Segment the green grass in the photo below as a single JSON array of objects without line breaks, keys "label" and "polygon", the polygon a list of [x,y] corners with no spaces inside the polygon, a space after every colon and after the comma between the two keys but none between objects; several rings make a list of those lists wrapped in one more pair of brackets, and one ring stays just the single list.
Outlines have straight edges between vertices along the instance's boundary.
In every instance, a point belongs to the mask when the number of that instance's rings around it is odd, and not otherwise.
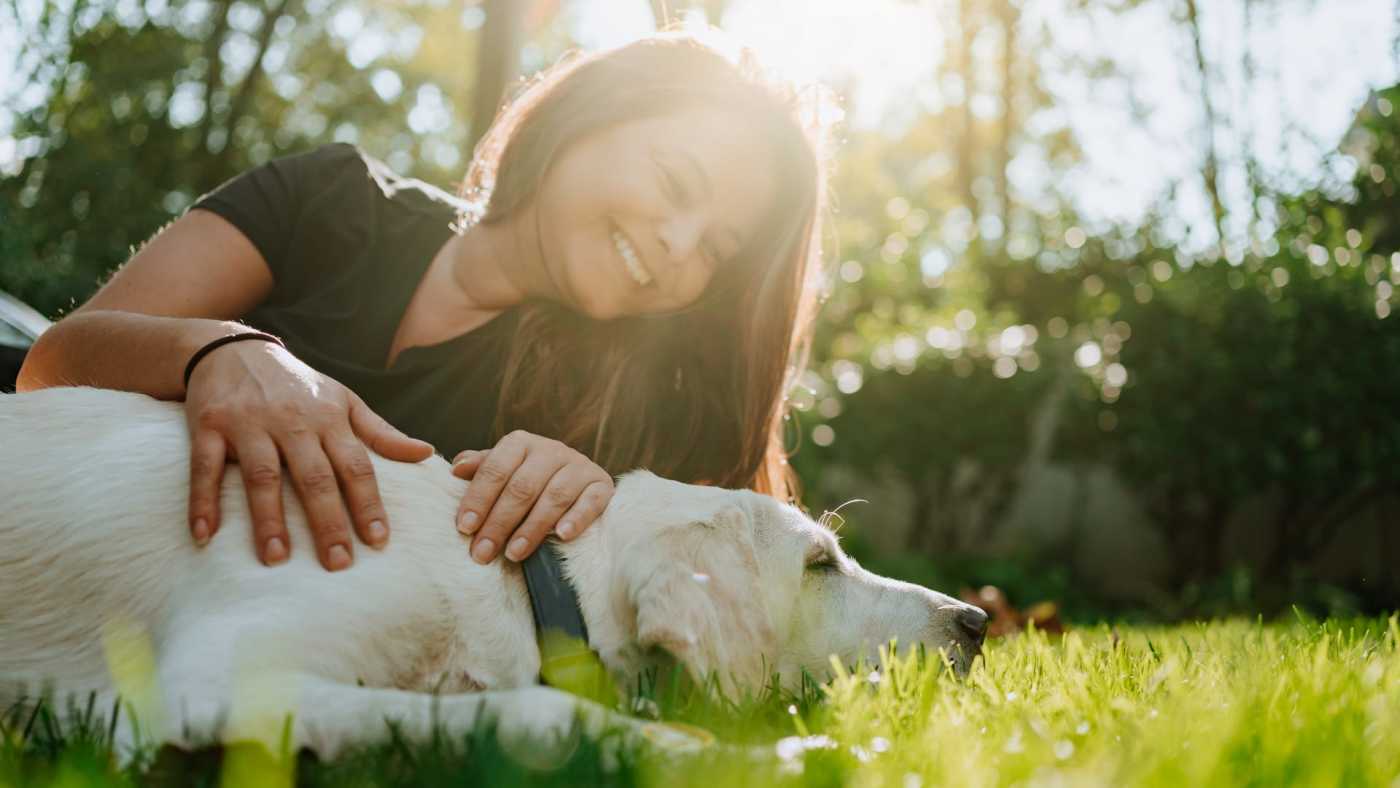
[{"label": "green grass", "polygon": [[[795,696],[768,696],[730,705],[701,694],[643,687],[669,719],[688,721],[716,732],[727,743],[685,758],[616,749],[580,738],[552,750],[508,751],[487,728],[462,739],[412,745],[398,740],[324,764],[307,755],[281,767],[255,753],[211,748],[188,754],[167,748],[137,769],[119,772],[109,762],[100,721],[60,730],[44,717],[7,721],[0,753],[0,786],[118,784],[142,785],[255,784],[276,778],[312,786],[493,784],[730,785],[1000,785],[1019,784],[1166,785],[1400,785],[1400,623],[1391,619],[1263,624],[1238,620],[1177,626],[1081,629],[1058,639],[1033,632],[991,644],[968,678],[959,682],[933,665],[898,662],[852,672]],[[232,780],[241,769],[251,780]]]}]

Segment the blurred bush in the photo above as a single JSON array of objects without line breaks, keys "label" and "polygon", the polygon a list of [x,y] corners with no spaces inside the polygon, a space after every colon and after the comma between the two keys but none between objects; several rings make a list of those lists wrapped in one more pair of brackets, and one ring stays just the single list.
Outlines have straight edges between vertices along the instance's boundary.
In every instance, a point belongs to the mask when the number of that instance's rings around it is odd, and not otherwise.
[{"label": "blurred bush", "polygon": [[[1066,541],[995,545],[1019,488],[1035,464],[1110,467],[1137,500],[1167,552],[1164,572],[1136,596],[1169,614],[1345,598],[1344,606],[1380,608],[1400,601],[1400,534],[1393,534],[1400,503],[1400,326],[1390,314],[1395,282],[1400,282],[1400,237],[1394,183],[1400,126],[1393,109],[1400,89],[1376,95],[1353,135],[1359,173],[1342,198],[1313,191],[1281,201],[1275,238],[1237,260],[1187,259],[1137,238],[1142,247],[1124,256],[1125,238],[1082,238],[1073,266],[1051,269],[998,258],[986,261],[984,314],[1002,318],[986,327],[966,311],[918,336],[885,344],[896,363],[887,369],[862,369],[845,396],[818,380],[799,419],[805,444],[794,460],[816,499],[828,494],[834,465],[897,476],[913,490],[903,544],[867,552],[923,556],[944,567],[999,554],[1005,567],[1073,563]],[[1329,570],[1318,561],[1351,536],[1343,552],[1366,553]],[[985,501],[972,522],[958,521],[957,503]],[[858,373],[828,357],[829,380]],[[1080,566],[1081,575],[1114,571],[1114,566]],[[1011,579],[1009,587],[1037,594],[1036,586]]]}]

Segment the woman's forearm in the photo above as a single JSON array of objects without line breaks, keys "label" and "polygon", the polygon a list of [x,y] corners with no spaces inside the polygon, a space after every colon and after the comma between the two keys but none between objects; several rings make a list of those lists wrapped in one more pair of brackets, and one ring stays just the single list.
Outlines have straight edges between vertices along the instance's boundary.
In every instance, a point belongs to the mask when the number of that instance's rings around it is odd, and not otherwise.
[{"label": "woman's forearm", "polygon": [[212,340],[247,329],[236,322],[209,319],[161,317],[113,310],[83,310],[66,317],[41,335],[26,357],[16,383],[18,392],[57,386],[89,386],[140,392],[160,399],[177,400],[184,398],[183,371],[190,358],[201,347]]}]

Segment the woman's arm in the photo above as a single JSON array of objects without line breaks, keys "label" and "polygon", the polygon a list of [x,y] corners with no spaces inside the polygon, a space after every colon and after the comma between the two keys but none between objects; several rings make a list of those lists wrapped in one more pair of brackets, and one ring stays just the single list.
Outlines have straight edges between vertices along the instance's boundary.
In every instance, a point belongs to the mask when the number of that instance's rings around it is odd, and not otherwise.
[{"label": "woman's arm", "polygon": [[87,302],[41,335],[27,356],[16,383],[19,391],[62,385],[80,385],[136,391],[170,401],[184,398],[183,368],[194,351],[215,339],[247,328],[230,321],[249,312],[266,298],[273,285],[272,273],[252,243],[227,221],[212,213],[196,210],[170,224],[153,238]]},{"label": "woman's arm", "polygon": [[351,391],[306,366],[281,347],[259,342],[234,343],[215,350],[196,366],[187,392],[181,376],[193,352],[213,339],[247,329],[232,321],[261,303],[273,289],[273,274],[254,245],[234,226],[215,214],[195,209],[157,234],[91,300],[44,333],[28,355],[17,382],[20,391],[59,385],[86,385],[137,391],[165,399],[184,399],[192,438],[190,528],[201,545],[217,531],[219,486],[226,460],[238,458],[248,494],[256,547],[265,564],[285,561],[291,546],[282,516],[281,477],[284,462],[306,510],[323,567],[340,570],[352,562],[348,519],[365,542],[378,547],[387,541],[387,522],[364,443],[390,459],[417,461],[431,455],[431,446],[403,435],[375,414]]}]

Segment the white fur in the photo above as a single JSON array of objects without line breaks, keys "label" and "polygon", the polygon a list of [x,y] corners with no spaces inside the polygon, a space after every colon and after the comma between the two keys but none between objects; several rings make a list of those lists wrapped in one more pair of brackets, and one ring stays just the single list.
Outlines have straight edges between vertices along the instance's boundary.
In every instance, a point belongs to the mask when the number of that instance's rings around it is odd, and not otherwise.
[{"label": "white fur", "polygon": [[[231,468],[223,481],[221,530],[205,549],[195,547],[186,524],[189,443],[182,407],[133,394],[73,387],[0,397],[0,712],[45,692],[82,699],[95,692],[99,710],[120,696],[146,729],[122,726],[124,741],[254,737],[275,743],[284,715],[292,713],[294,742],[330,756],[347,743],[382,737],[386,718],[408,735],[427,735],[434,723],[468,730],[483,713],[497,716],[502,732],[559,733],[581,712],[590,724],[641,725],[536,683],[540,662],[528,599],[518,565],[501,560],[482,567],[468,558],[469,541],[451,526],[465,486],[438,456],[414,466],[375,458],[376,475],[391,524],[391,543],[381,552],[359,545],[352,569],[328,573],[316,561],[304,515],[289,487],[283,496],[294,549],[288,564],[268,569],[255,560],[241,476]],[[841,554],[833,536],[796,510],[756,493],[684,485],[636,471],[623,477],[605,515],[574,542],[562,545],[567,571],[580,597],[594,646],[615,676],[627,682],[646,664],[652,646],[669,651],[696,675],[714,672],[732,689],[758,689],[771,671],[791,685],[804,671],[823,676],[832,655],[852,663],[891,639],[948,651],[962,669],[977,649],[952,618],[965,605],[919,587],[870,575]],[[836,560],[836,570],[807,570],[804,558],[824,550]]]}]

